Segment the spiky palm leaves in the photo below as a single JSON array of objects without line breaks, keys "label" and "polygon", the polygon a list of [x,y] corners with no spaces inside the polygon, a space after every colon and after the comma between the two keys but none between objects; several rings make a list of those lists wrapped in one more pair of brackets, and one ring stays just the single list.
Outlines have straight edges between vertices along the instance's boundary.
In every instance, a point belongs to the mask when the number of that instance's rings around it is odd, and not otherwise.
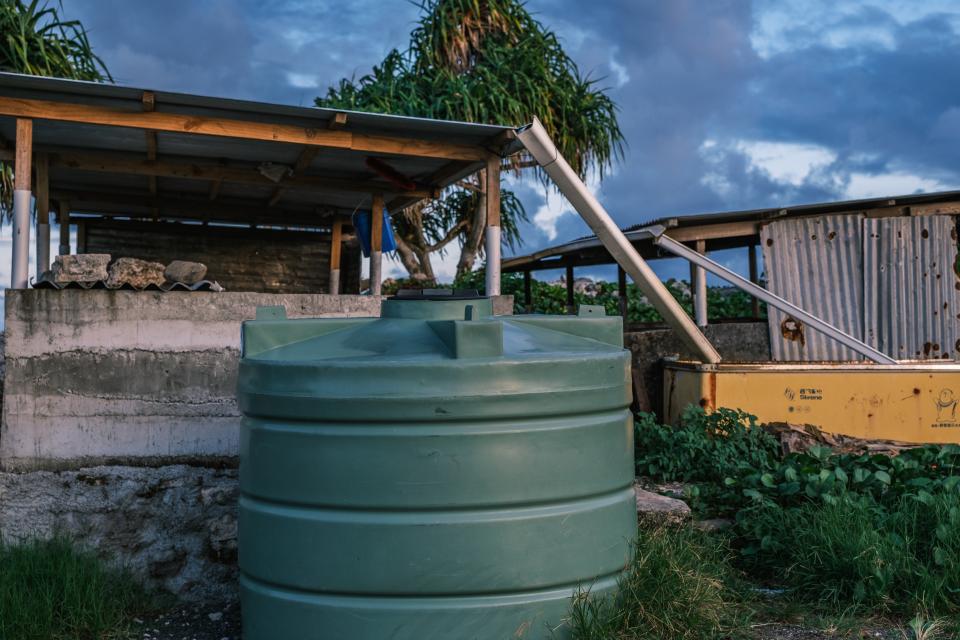
[{"label": "spiky palm leaves", "polygon": [[[623,137],[618,125],[616,104],[590,79],[584,76],[562,48],[557,36],[536,20],[519,0],[427,0],[421,4],[422,16],[412,34],[409,48],[403,52],[393,50],[371,73],[357,80],[343,80],[316,103],[321,106],[474,122],[523,124],[538,116],[571,166],[582,175],[595,170],[601,175],[622,153]],[[458,225],[463,229],[477,203],[477,195],[454,188],[441,202],[431,206],[440,223],[418,213],[411,222],[410,237],[417,237],[421,245],[430,246]],[[504,193],[502,218],[504,237],[511,245],[520,241],[517,226],[526,216],[514,194]],[[518,171],[532,164],[522,157],[513,159],[513,168]],[[444,226],[440,235],[433,230],[437,224]]]},{"label": "spiky palm leaves", "polygon": [[[20,0],[0,0],[0,71],[94,81],[113,81],[102,60],[93,52],[85,30],[79,21],[61,19],[58,8],[40,0],[33,0],[28,4]],[[4,162],[0,167],[0,208],[5,216],[9,215],[12,196],[12,167]]]}]

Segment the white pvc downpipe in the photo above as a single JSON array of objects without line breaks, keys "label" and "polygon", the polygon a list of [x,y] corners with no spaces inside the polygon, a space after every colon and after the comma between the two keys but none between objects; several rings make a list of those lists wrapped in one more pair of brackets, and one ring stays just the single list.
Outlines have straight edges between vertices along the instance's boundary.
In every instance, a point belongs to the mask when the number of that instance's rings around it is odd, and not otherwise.
[{"label": "white pvc downpipe", "polygon": [[370,291],[371,295],[377,296],[381,295],[382,287],[382,251],[378,250],[370,250],[369,271]]},{"label": "white pvc downpipe", "polygon": [[720,355],[644,260],[558,151],[538,119],[534,119],[533,123],[517,130],[517,137],[590,227],[613,258],[632,278],[647,298],[692,351],[705,363],[718,363],[721,359]]},{"label": "white pvc downpipe", "polygon": [[788,301],[759,286],[668,236],[665,227],[658,225],[644,229],[653,239],[656,244],[677,256],[681,257],[721,278],[740,289],[801,321],[806,325],[818,331],[871,360],[880,364],[897,364],[896,360]]},{"label": "white pvc downpipe", "polygon": [[336,268],[337,269],[332,268],[329,272],[329,285],[328,287],[330,295],[339,295],[340,275],[340,269]]},{"label": "white pvc downpipe", "polygon": [[486,260],[485,283],[485,294],[488,296],[499,296],[501,293],[500,280],[501,282],[501,228],[498,226],[487,226],[485,233],[485,246]]},{"label": "white pvc downpipe", "polygon": [[26,189],[14,190],[12,232],[12,254],[11,289],[26,289],[28,285],[30,226],[31,191]]}]

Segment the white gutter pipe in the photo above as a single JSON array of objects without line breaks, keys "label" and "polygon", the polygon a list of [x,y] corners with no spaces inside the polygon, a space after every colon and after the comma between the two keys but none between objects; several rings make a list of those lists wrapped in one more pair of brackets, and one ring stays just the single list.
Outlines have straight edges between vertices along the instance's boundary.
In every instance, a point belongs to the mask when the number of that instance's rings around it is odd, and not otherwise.
[{"label": "white gutter pipe", "polygon": [[805,324],[879,364],[897,364],[896,360],[802,309],[790,302],[757,285],[670,237],[666,233],[666,229],[661,224],[643,230],[650,234],[656,244],[673,254],[683,258],[723,279],[731,284],[779,309]]},{"label": "white gutter pipe", "polygon": [[692,351],[705,363],[718,363],[721,359],[720,355],[636,250],[582,181],[560,154],[539,120],[535,118],[531,124],[516,130],[517,137],[590,227],[613,258],[631,277],[647,298]]}]

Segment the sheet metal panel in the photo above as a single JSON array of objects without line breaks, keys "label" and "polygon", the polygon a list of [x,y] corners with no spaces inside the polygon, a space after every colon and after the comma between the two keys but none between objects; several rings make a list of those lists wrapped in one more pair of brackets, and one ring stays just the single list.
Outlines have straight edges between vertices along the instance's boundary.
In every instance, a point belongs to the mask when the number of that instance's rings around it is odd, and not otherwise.
[{"label": "sheet metal panel", "polygon": [[960,298],[957,288],[960,281],[956,274],[957,244],[956,221],[953,216],[929,216],[865,219],[864,224],[864,281],[865,285],[864,316],[867,343],[898,359],[960,359]]},{"label": "sheet metal panel", "polygon": [[[820,217],[777,220],[761,228],[761,243],[769,290],[858,339],[863,339],[863,319],[862,214],[854,215],[828,215]],[[807,328],[784,313],[770,306],[768,316],[772,359],[778,361],[861,360],[862,356],[820,333]]]}]

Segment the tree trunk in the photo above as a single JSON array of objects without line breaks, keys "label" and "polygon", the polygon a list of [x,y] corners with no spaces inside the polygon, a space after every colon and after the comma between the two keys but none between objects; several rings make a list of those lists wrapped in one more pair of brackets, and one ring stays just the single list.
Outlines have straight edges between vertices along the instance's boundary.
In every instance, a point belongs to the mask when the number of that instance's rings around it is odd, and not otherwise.
[{"label": "tree trunk", "polygon": [[457,278],[473,270],[476,259],[480,252],[486,227],[486,169],[478,172],[479,183],[481,187],[477,201],[477,205],[470,223],[467,238],[462,247],[457,267]]}]

